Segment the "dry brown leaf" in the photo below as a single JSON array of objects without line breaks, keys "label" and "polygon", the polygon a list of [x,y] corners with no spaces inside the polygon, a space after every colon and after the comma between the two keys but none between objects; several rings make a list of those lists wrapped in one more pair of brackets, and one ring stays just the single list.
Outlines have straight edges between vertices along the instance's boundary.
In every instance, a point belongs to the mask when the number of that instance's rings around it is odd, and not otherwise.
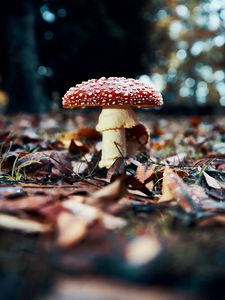
[{"label": "dry brown leaf", "polygon": [[174,167],[173,171],[182,178],[184,177],[188,177],[189,175],[189,173],[184,170],[179,169],[175,168]]},{"label": "dry brown leaf", "polygon": [[96,220],[102,220],[103,223],[106,229],[110,229],[111,230],[123,227],[126,225],[126,221],[120,217],[116,217],[107,213],[104,212],[99,208],[89,205],[80,202],[75,199],[71,199],[63,202],[62,205],[65,208],[71,211],[76,217],[80,219],[88,225]]},{"label": "dry brown leaf", "polygon": [[78,143],[74,140],[71,140],[68,148],[69,152],[73,155],[78,155],[82,156],[89,152],[89,148],[85,145],[80,143]]},{"label": "dry brown leaf", "polygon": [[36,211],[45,205],[46,205],[54,201],[55,199],[53,196],[49,195],[30,195],[32,196],[27,196],[19,199],[17,200],[5,200],[0,202],[0,210],[11,211],[21,210],[32,211]]},{"label": "dry brown leaf", "polygon": [[77,138],[77,131],[71,131],[67,132],[61,133],[59,137],[58,136],[58,140],[62,142],[65,146],[66,147],[68,147],[71,141],[72,140],[76,140]]},{"label": "dry brown leaf", "polygon": [[125,174],[126,170],[125,172],[125,159],[121,157],[122,158],[117,158],[115,162],[113,164],[108,170],[107,174],[107,178],[110,182],[112,178],[112,177],[119,174]]},{"label": "dry brown leaf", "polygon": [[204,206],[205,202],[209,200],[210,199],[208,195],[206,193],[203,187],[195,184],[193,184],[187,189],[189,189],[189,193],[191,196],[195,204],[200,207]]},{"label": "dry brown leaf", "polygon": [[58,230],[57,245],[61,248],[68,248],[78,243],[86,236],[87,232],[87,227],[86,223],[69,212],[63,211],[57,216],[57,232]]},{"label": "dry brown leaf", "polygon": [[173,197],[174,201],[175,199],[179,205],[188,213],[196,211],[196,207],[193,201],[188,187],[184,182],[177,174],[173,172],[173,170],[168,167],[164,178],[164,190],[165,195],[164,197],[162,192],[162,197],[161,201],[166,201],[171,200],[170,197]]},{"label": "dry brown leaf", "polygon": [[67,203],[71,204],[76,203],[84,203],[86,198],[86,196],[73,194],[72,195],[68,195],[67,200],[62,203],[63,205]]},{"label": "dry brown leaf", "polygon": [[154,178],[154,174],[156,167],[153,165],[148,166],[141,164],[139,164],[136,171],[136,178],[142,183],[143,183],[148,190],[151,191],[153,190],[154,184],[153,180]]},{"label": "dry brown leaf", "polygon": [[[163,178],[164,171],[166,166],[168,166],[167,164],[165,167],[155,168],[153,172],[145,179],[144,184],[145,184],[147,188],[147,185],[148,183],[154,181],[158,181]],[[189,174],[185,171],[178,168],[171,168],[171,170],[178,175],[183,178],[189,176]]]},{"label": "dry brown leaf", "polygon": [[127,261],[131,264],[140,265],[147,263],[151,261],[158,256],[162,249],[161,245],[157,239],[155,237],[147,235],[143,235],[133,239],[128,245],[126,251],[126,257]]},{"label": "dry brown leaf", "polygon": [[[20,166],[25,166],[25,167],[29,166],[29,169],[31,166],[35,166],[35,168],[33,172],[35,172],[36,169],[40,169],[44,166],[48,166],[47,169],[49,168],[50,164],[51,164],[58,170],[63,174],[70,173],[72,172],[71,162],[71,158],[68,152],[68,151],[47,150],[49,151],[37,152],[31,153],[26,155],[19,159],[18,160],[17,165]],[[27,173],[28,173],[32,172],[31,171],[30,169]]]},{"label": "dry brown leaf", "polygon": [[150,182],[149,182],[145,184],[146,188],[150,191],[152,191],[154,187],[154,182],[152,181]]},{"label": "dry brown leaf", "polygon": [[225,224],[225,214],[218,214],[220,215],[215,215],[202,220],[200,220],[199,224],[201,227],[205,227],[212,226],[220,225],[224,226]]},{"label": "dry brown leaf", "polygon": [[138,166],[136,172],[136,177],[140,182],[145,183],[145,182],[148,178],[152,177],[153,174],[155,170],[155,167],[156,166],[152,165],[147,166],[142,164]]},{"label": "dry brown leaf", "polygon": [[75,199],[69,199],[71,200],[67,200],[62,203],[62,207],[66,208],[78,218],[80,219],[87,224],[89,224],[93,222],[95,220],[101,217],[101,210],[93,206],[85,204],[80,202]]},{"label": "dry brown leaf", "polygon": [[52,151],[50,155],[49,156],[53,165],[54,165],[55,169],[59,170],[62,174],[69,174],[72,172],[71,159],[71,158],[68,152],[66,151]]},{"label": "dry brown leaf", "polygon": [[117,217],[107,213],[103,213],[102,216],[102,221],[106,229],[111,230],[113,230],[125,227],[127,224],[126,220],[122,219],[124,218]]},{"label": "dry brown leaf", "polygon": [[27,162],[34,162],[32,161],[39,163],[43,161],[45,162],[45,160],[49,160],[50,155],[51,155],[54,150],[49,150],[45,151],[39,151],[32,153],[27,154],[22,156],[22,157],[18,159],[18,165],[23,164]]},{"label": "dry brown leaf", "polygon": [[225,172],[225,164],[221,164],[218,166],[218,170],[221,171]]},{"label": "dry brown leaf", "polygon": [[134,195],[139,196],[146,197],[146,194],[139,190],[136,190],[128,189],[129,196],[132,195],[133,195],[136,196]]},{"label": "dry brown leaf", "polygon": [[160,197],[158,202],[162,202],[169,201],[175,198],[171,190],[169,183],[170,178],[172,171],[169,167],[170,166],[166,166],[163,173],[162,188],[162,193]]},{"label": "dry brown leaf", "polygon": [[21,231],[27,233],[45,233],[50,231],[51,230],[51,226],[47,224],[45,224],[29,219],[21,219],[17,217],[9,215],[4,214],[0,214],[0,227],[2,227],[11,230],[16,230]]},{"label": "dry brown leaf", "polygon": [[189,187],[189,194],[190,194],[192,199],[196,206],[202,210],[210,212],[219,212],[217,213],[225,212],[225,202],[223,201],[218,201],[214,200],[207,195],[204,188],[201,186],[194,184]]},{"label": "dry brown leaf", "polygon": [[[0,198],[3,199],[7,198],[8,199],[15,199],[22,196],[26,195],[26,191],[20,186],[1,186],[0,189]],[[0,203],[1,205],[1,201]]]},{"label": "dry brown leaf", "polygon": [[121,177],[116,180],[112,183],[95,192],[90,196],[87,198],[86,203],[88,204],[97,205],[95,204],[102,205],[106,205],[112,202],[114,202],[118,200],[124,196],[127,192],[127,188],[126,177],[121,176]]},{"label": "dry brown leaf", "polygon": [[84,173],[85,170],[87,170],[89,166],[87,161],[83,161],[79,160],[80,161],[73,161],[71,162],[73,171],[73,173],[77,175],[78,174],[80,174]]},{"label": "dry brown leaf", "polygon": [[89,127],[83,127],[85,128],[80,128],[76,131],[66,132],[61,134],[59,138],[60,141],[64,143],[67,143],[71,141],[71,140],[90,141],[97,141],[101,139],[101,135],[100,133],[96,131],[96,129]]}]

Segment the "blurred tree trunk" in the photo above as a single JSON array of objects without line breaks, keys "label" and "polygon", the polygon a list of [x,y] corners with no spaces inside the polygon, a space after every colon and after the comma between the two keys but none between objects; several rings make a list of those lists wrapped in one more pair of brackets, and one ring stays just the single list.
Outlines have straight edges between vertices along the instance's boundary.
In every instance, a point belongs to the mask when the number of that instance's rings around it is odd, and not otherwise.
[{"label": "blurred tree trunk", "polygon": [[44,113],[48,111],[49,105],[47,98],[44,92],[41,80],[38,77],[37,70],[39,65],[37,47],[35,33],[35,17],[36,12],[35,5],[35,1],[23,0],[18,1],[9,1],[8,6],[8,29],[9,61],[9,92],[10,100],[8,110],[9,113],[14,113],[22,111],[32,113]]}]

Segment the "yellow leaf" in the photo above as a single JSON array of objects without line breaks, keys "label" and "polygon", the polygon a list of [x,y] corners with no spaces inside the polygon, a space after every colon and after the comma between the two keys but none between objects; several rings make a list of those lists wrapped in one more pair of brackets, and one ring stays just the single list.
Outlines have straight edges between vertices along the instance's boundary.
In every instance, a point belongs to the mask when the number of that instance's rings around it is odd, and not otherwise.
[{"label": "yellow leaf", "polygon": [[172,194],[171,189],[169,184],[169,180],[172,172],[174,172],[168,167],[170,166],[166,166],[163,173],[162,188],[162,194],[159,199],[159,202],[162,202],[169,201],[173,199],[174,199],[173,192]]}]

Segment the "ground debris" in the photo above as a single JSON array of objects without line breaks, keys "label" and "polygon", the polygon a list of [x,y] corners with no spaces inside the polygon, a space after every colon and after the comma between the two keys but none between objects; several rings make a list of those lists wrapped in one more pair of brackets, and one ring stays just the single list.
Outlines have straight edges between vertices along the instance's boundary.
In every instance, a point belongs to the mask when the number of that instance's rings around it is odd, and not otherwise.
[{"label": "ground debris", "polygon": [[[40,125],[42,121],[40,116],[39,121],[29,123],[37,126],[26,128],[13,125],[13,118],[4,125],[4,130],[0,128],[1,153],[0,158],[0,226],[3,232],[20,235],[29,238],[40,236],[44,245],[53,251],[56,267],[75,272],[104,272],[130,280],[153,281],[162,270],[173,280],[178,274],[187,272],[188,266],[183,266],[173,275],[168,264],[176,251],[174,245],[180,229],[182,237],[197,231],[200,236],[210,228],[225,229],[225,177],[224,132],[219,124],[224,124],[224,119],[212,120],[201,118],[185,118],[181,121],[164,119],[157,121],[157,127],[152,120],[146,123],[150,130],[150,145],[145,147],[146,152],[140,153],[135,157],[118,159],[109,170],[99,168],[98,164],[101,154],[101,136],[93,129],[88,126],[72,131],[62,127],[62,132],[49,132]],[[59,131],[62,120],[58,115],[55,122]],[[192,263],[188,259],[181,264]],[[187,256],[192,254],[190,250]]]}]

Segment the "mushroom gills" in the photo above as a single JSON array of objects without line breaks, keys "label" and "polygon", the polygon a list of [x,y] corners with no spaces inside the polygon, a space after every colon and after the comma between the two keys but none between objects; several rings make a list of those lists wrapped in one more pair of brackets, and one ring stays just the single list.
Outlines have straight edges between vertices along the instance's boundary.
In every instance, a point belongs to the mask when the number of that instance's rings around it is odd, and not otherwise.
[{"label": "mushroom gills", "polygon": [[123,107],[121,108],[103,108],[101,113],[99,117],[99,121],[96,128],[100,132],[102,132],[102,158],[99,164],[100,167],[104,167],[109,168],[114,162],[117,158],[122,157],[126,157],[127,153],[127,148],[125,134],[125,128],[131,128],[137,125],[138,123],[137,119],[134,113],[130,108]]}]

